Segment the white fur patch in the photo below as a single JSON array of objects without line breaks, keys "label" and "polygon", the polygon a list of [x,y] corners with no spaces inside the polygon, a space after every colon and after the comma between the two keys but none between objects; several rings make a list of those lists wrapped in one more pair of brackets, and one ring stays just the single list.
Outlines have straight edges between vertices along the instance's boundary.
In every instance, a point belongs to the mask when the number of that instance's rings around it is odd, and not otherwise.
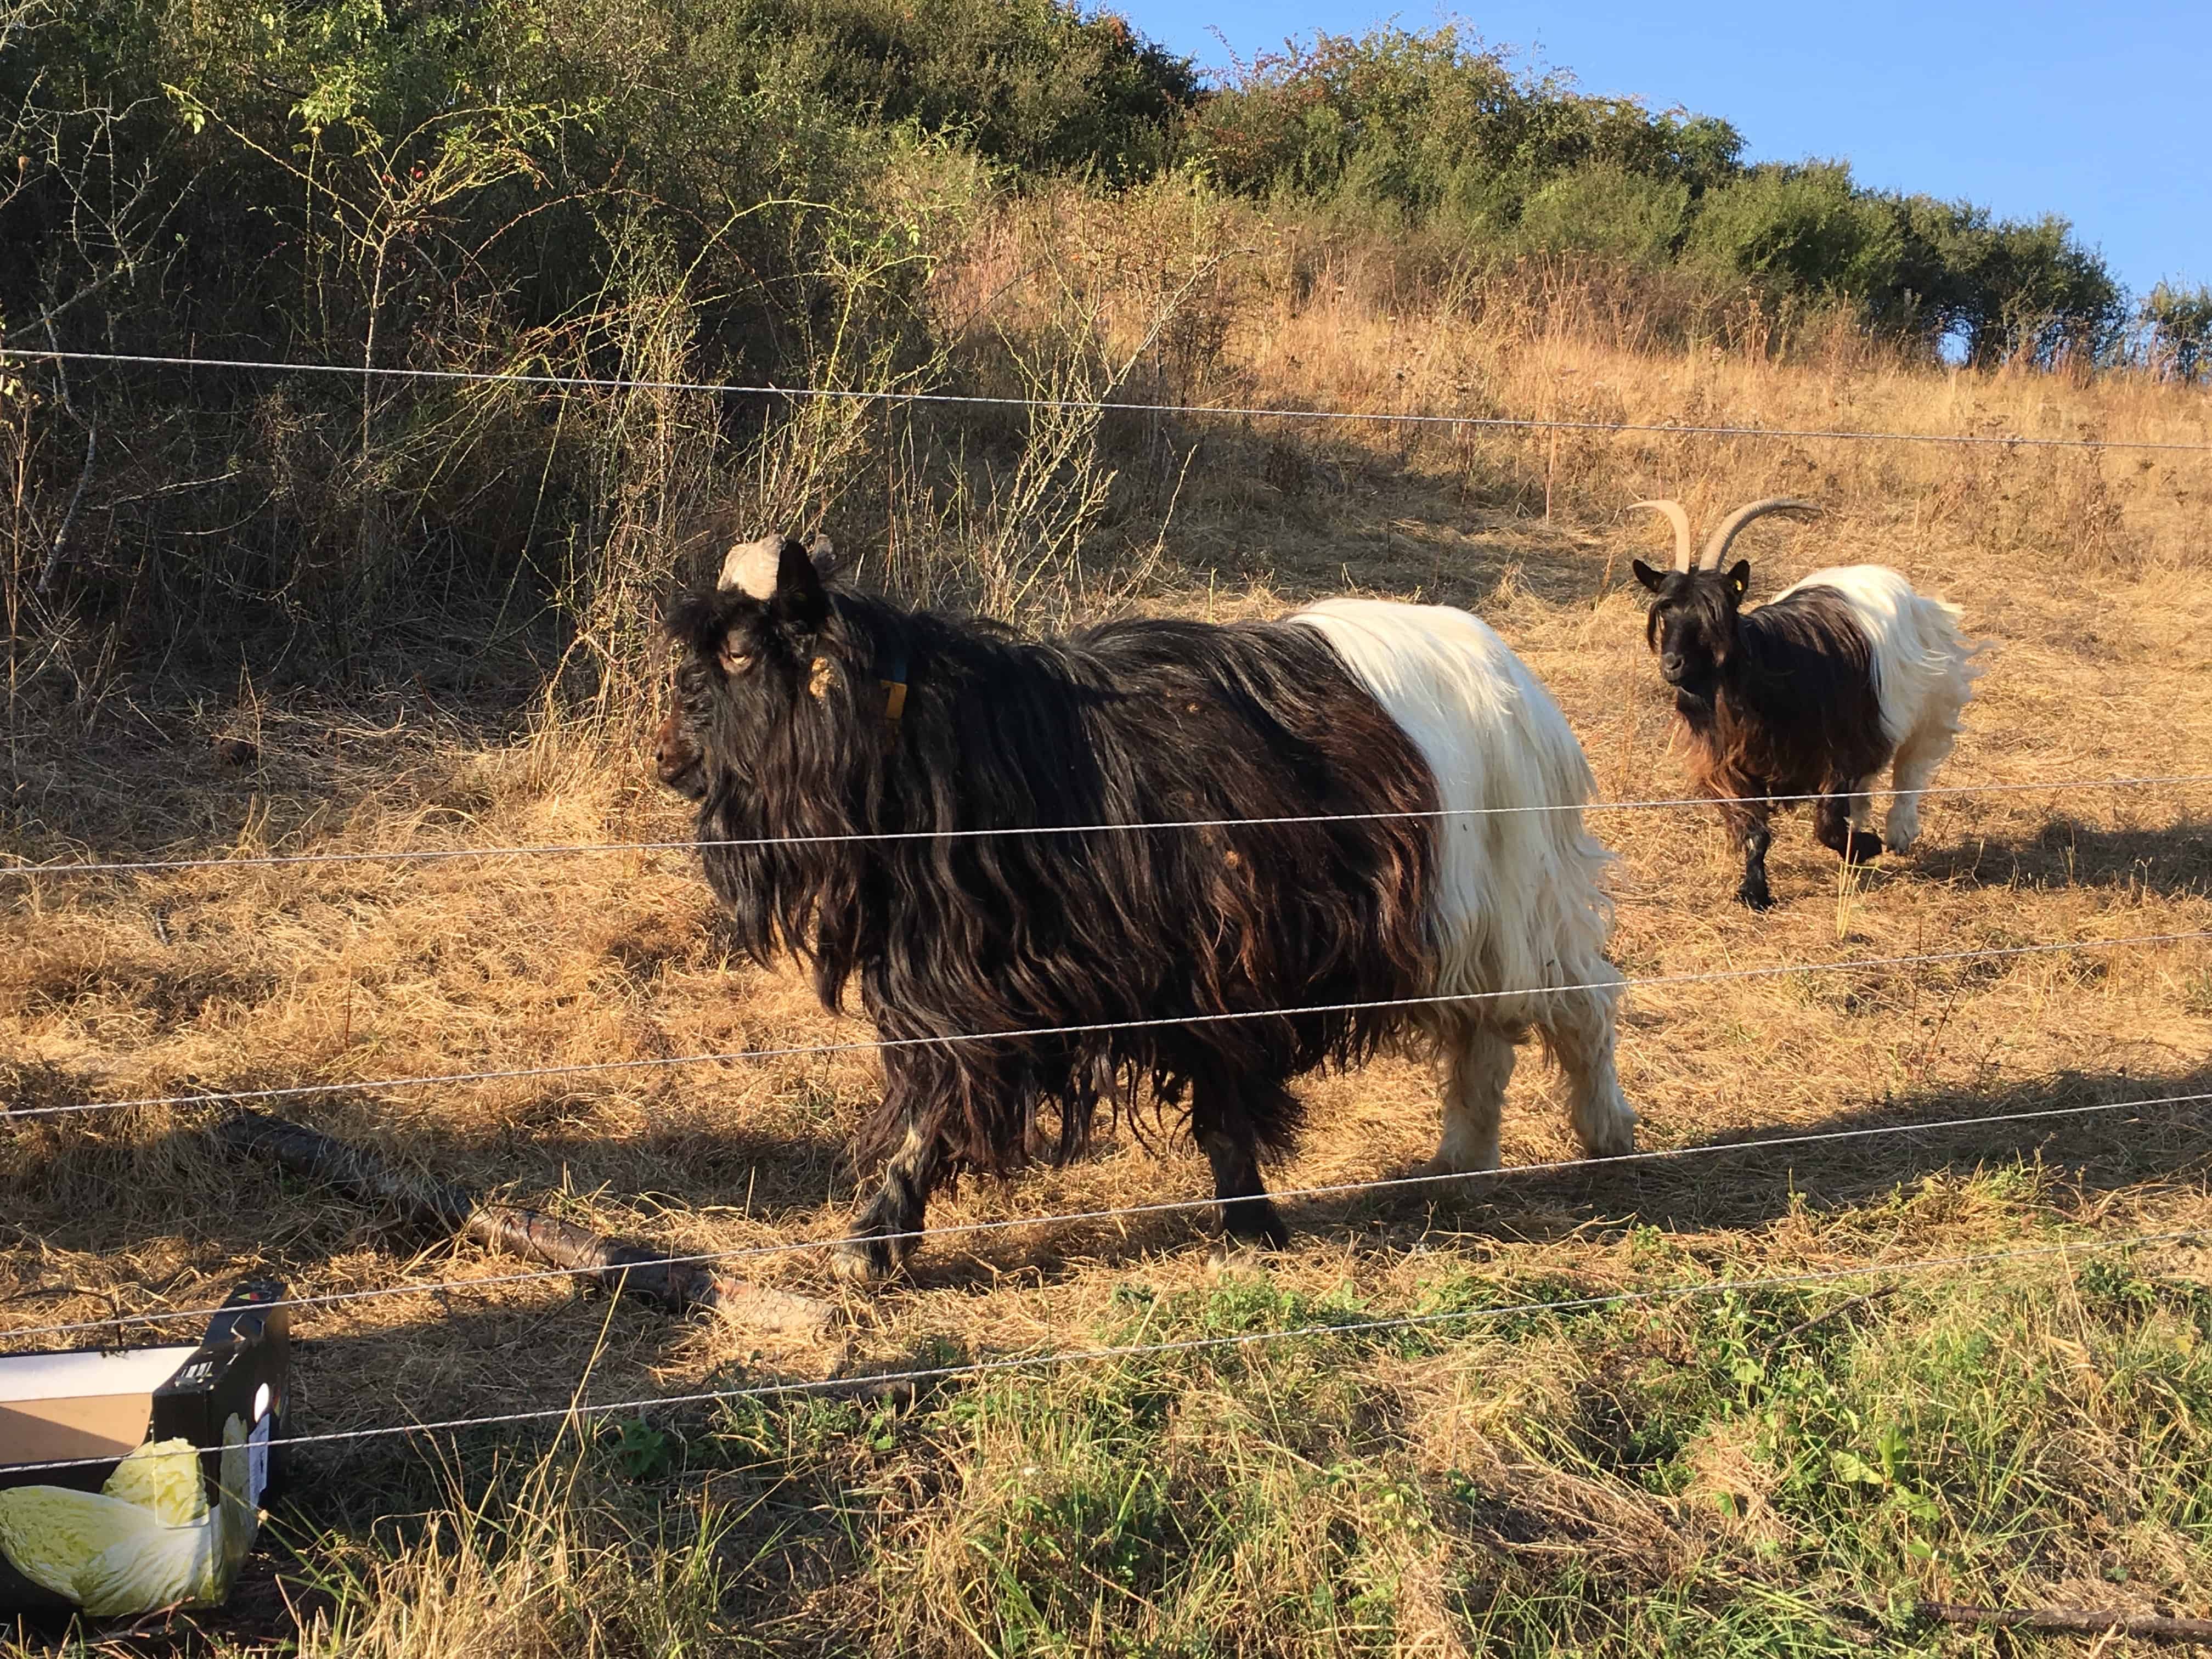
[{"label": "white fur patch", "polygon": [[1437,1011],[1439,1016],[1503,1025],[1545,1021],[1555,988],[1598,984],[1597,1003],[1609,1008],[1617,975],[1603,957],[1613,916],[1603,880],[1611,858],[1584,828],[1581,809],[1594,791],[1594,779],[1580,746],[1551,695],[1496,634],[1470,613],[1448,607],[1332,599],[1289,619],[1322,633],[1354,677],[1413,743],[1430,768],[1445,816],[1435,821],[1438,866],[1432,924],[1438,956],[1437,993],[1449,996],[1505,992],[1505,996]]},{"label": "white fur patch", "polygon": [[753,542],[736,544],[728,551],[720,575],[717,587],[724,591],[735,587],[755,599],[767,600],[776,592],[783,537],[773,534]]},{"label": "white fur patch", "polygon": [[1883,566],[1861,565],[1817,570],[1790,586],[1775,602],[1813,586],[1832,590],[1844,600],[1870,644],[1872,677],[1886,739],[1893,748],[1901,747],[1931,724],[1956,733],[1958,713],[1972,695],[1971,685],[1983,670],[1959,633],[1960,610],[1948,603],[1918,593],[1902,574]]}]

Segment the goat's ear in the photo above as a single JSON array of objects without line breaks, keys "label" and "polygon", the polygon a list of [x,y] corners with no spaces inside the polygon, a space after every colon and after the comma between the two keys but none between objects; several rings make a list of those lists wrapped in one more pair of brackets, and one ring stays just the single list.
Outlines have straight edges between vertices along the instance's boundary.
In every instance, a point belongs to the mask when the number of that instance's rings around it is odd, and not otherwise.
[{"label": "goat's ear", "polygon": [[1732,600],[1740,602],[1747,593],[1751,574],[1751,566],[1748,561],[1740,561],[1728,571],[1726,579],[1729,593]]},{"label": "goat's ear", "polygon": [[714,602],[701,594],[680,592],[672,596],[662,610],[661,623],[664,634],[672,647],[705,654],[711,647]]},{"label": "goat's ear", "polygon": [[843,560],[836,551],[827,536],[817,532],[809,544],[807,551],[818,579],[825,584],[836,578],[843,567]]},{"label": "goat's ear", "polygon": [[1639,584],[1646,589],[1656,593],[1663,585],[1666,574],[1649,565],[1640,559],[1632,560],[1632,572]]},{"label": "goat's ear", "polygon": [[[827,617],[830,607],[820,570],[808,548],[792,538],[785,538],[781,549],[775,588],[769,605],[770,616],[780,627],[802,633],[813,633]],[[825,550],[828,544],[817,538]]]}]

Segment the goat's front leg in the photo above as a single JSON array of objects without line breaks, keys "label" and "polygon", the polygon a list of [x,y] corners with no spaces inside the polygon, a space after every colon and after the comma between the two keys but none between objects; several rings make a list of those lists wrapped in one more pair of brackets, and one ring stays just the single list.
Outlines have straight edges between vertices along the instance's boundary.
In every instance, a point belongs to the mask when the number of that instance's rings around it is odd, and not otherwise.
[{"label": "goat's front leg", "polygon": [[1765,860],[1771,843],[1771,804],[1764,798],[1767,788],[1763,780],[1743,780],[1741,794],[1722,805],[1722,815],[1733,839],[1741,846],[1744,855],[1744,873],[1736,895],[1738,901],[1754,911],[1767,911],[1775,902],[1768,881]]},{"label": "goat's front leg", "polygon": [[1744,873],[1736,895],[1738,901],[1754,911],[1763,912],[1774,907],[1776,901],[1770,888],[1765,861],[1771,840],[1771,830],[1763,822],[1746,833],[1742,843],[1745,860]]},{"label": "goat's front leg", "polygon": [[917,1247],[929,1196],[946,1170],[945,1149],[932,1101],[939,1097],[902,1068],[888,1068],[886,1109],[895,1111],[904,1127],[903,1137],[885,1164],[878,1191],[854,1215],[850,1236],[832,1249],[830,1264],[836,1275],[863,1286],[884,1282],[896,1273]]}]

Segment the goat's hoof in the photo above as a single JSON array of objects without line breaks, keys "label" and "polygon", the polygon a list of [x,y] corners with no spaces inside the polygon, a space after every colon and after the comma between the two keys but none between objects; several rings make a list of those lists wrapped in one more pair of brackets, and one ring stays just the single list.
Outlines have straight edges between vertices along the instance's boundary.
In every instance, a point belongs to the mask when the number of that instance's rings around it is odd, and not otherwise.
[{"label": "goat's hoof", "polygon": [[901,1264],[887,1242],[880,1238],[856,1237],[843,1240],[830,1251],[828,1267],[834,1276],[847,1284],[863,1290],[882,1285],[896,1274]]},{"label": "goat's hoof", "polygon": [[1228,1236],[1216,1238],[1207,1254],[1207,1271],[1213,1276],[1239,1270],[1263,1273],[1269,1247],[1260,1239]]},{"label": "goat's hoof", "polygon": [[1854,831],[1850,836],[1844,855],[1846,864],[1865,865],[1879,857],[1884,849],[1882,840],[1869,832]]},{"label": "goat's hoof", "polygon": [[1748,886],[1740,888],[1736,895],[1737,901],[1753,912],[1763,913],[1775,907],[1777,901],[1768,888],[1763,885],[1755,888]]},{"label": "goat's hoof", "polygon": [[1281,1250],[1288,1247],[1291,1234],[1278,1212],[1267,1200],[1242,1200],[1229,1209],[1224,1218],[1224,1234],[1228,1247]]}]

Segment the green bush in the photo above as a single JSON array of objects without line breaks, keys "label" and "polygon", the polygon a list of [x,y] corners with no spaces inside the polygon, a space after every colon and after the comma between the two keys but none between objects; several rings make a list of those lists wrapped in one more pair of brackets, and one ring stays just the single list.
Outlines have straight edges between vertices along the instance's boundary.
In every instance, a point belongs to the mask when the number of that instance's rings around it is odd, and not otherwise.
[{"label": "green bush", "polygon": [[2068,221],[2053,215],[2033,222],[1995,221],[1985,208],[1917,197],[1886,198],[1905,237],[1898,292],[1887,301],[1893,310],[1903,305],[1907,293],[1923,331],[1933,337],[1949,337],[1961,343],[1970,362],[1994,362],[2019,353],[2045,363],[2065,349],[2100,356],[2114,344],[2122,316],[2121,290],[2099,257],[2074,240]]},{"label": "green bush", "polygon": [[1894,287],[1904,240],[1893,214],[1879,200],[1855,189],[1846,166],[1824,163],[1794,167],[1761,166],[1703,198],[1685,250],[1686,258],[1721,272],[1771,279],[1797,291],[1843,295],[1863,301],[1886,294]]},{"label": "green bush", "polygon": [[1424,221],[1439,215],[1472,227],[1510,228],[1528,195],[1564,173],[1594,166],[1701,189],[1729,174],[1742,141],[1725,122],[1673,112],[1654,114],[1633,101],[1583,95],[1565,76],[1517,73],[1507,54],[1450,23],[1423,33],[1384,26],[1358,38],[1328,34],[1239,66],[1224,88],[1201,105],[1191,125],[1190,153],[1225,188],[1259,198],[1332,200]]},{"label": "green bush", "polygon": [[1659,264],[1671,258],[1686,222],[1690,202],[1690,186],[1679,180],[1650,178],[1601,164],[1570,173],[1541,186],[1528,199],[1520,220],[1521,240],[1534,250],[1588,253],[1637,264]]},{"label": "green bush", "polygon": [[2212,284],[2182,289],[2160,282],[2144,300],[2139,319],[2150,333],[2154,362],[2185,380],[2192,380],[2212,365]]},{"label": "green bush", "polygon": [[[929,275],[988,192],[1072,175],[1123,196],[1133,223],[1152,185],[1182,177],[1350,232],[1405,229],[1471,270],[1554,250],[1619,266],[1618,285],[1686,319],[1744,295],[1850,304],[1873,329],[1987,360],[2110,353],[2119,340],[2119,289],[2063,221],[1996,222],[1981,208],[1863,191],[1841,164],[1745,167],[1741,137],[1723,120],[1582,94],[1565,75],[1531,73],[1457,27],[1317,36],[1202,87],[1189,61],[1071,0],[0,0],[0,154],[21,158],[0,185],[0,328],[15,344],[293,362],[894,389],[979,370],[928,313]],[[47,622],[157,615],[216,652],[251,625],[351,651],[364,618],[415,593],[489,595],[499,613],[550,614],[604,661],[633,659],[644,576],[708,499],[742,499],[748,514],[823,513],[892,435],[866,408],[690,394],[81,367],[31,368],[0,414],[0,448],[27,489],[4,561],[11,607],[27,580]],[[2197,373],[2208,333],[2202,299],[2167,294],[2141,324],[2180,373]],[[1007,447],[1045,442],[1003,422],[989,439]]]}]

